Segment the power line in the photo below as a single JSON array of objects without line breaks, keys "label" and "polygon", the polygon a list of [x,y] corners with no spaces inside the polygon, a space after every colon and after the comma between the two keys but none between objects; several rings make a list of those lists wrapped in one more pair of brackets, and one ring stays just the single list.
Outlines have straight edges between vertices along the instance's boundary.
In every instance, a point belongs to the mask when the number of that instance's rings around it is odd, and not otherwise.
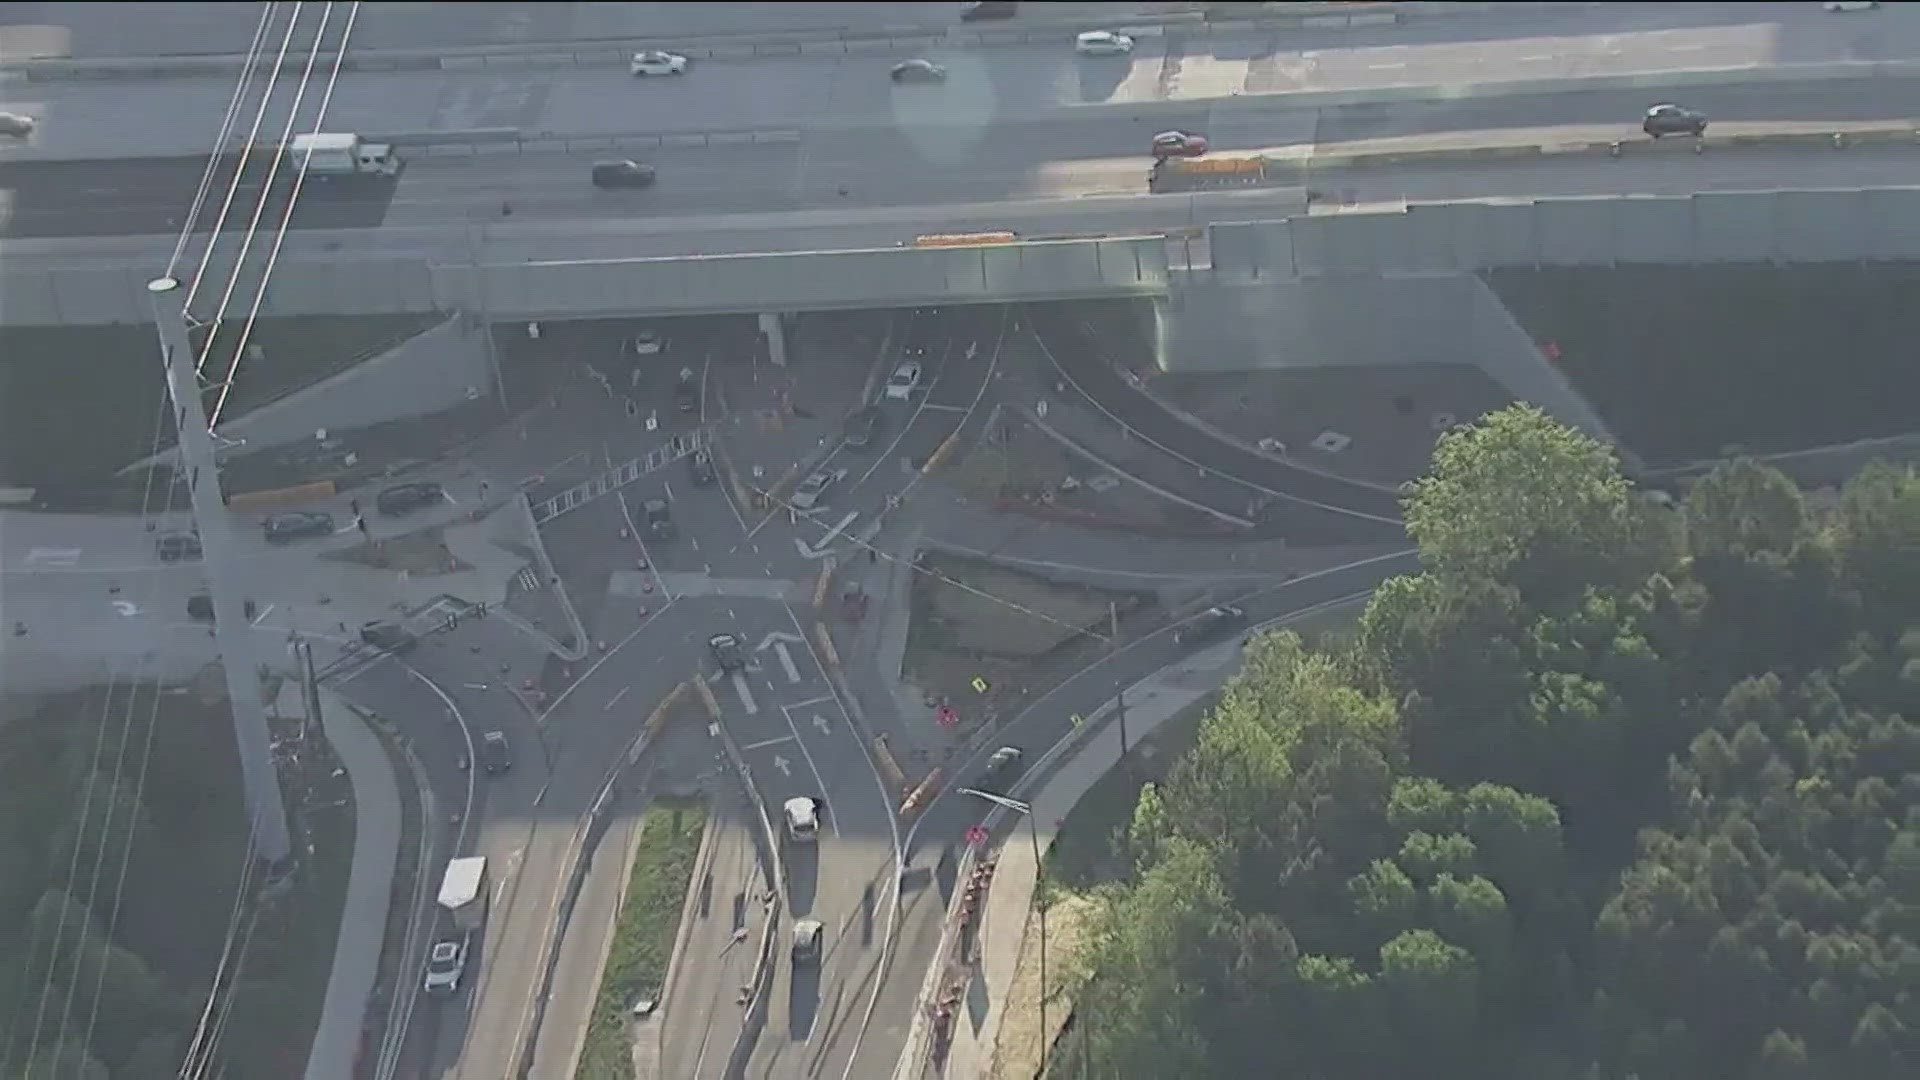
[{"label": "power line", "polygon": [[[174,275],[183,256],[212,185],[213,178],[222,159],[244,96],[253,79],[271,18],[278,7],[278,3],[268,3],[263,6],[234,94],[229,103],[182,229],[167,264],[167,276]],[[218,230],[209,239],[210,246],[218,236]]]}]

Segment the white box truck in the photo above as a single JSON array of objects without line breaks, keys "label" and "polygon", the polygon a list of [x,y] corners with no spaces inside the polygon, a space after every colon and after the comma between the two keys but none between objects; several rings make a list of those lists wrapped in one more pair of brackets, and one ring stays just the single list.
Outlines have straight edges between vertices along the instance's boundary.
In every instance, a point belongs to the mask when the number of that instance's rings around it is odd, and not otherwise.
[{"label": "white box truck", "polygon": [[316,176],[366,175],[391,177],[400,173],[401,161],[391,145],[367,142],[358,135],[350,133],[309,133],[295,136],[288,146],[288,163],[296,168],[304,167],[308,174]]},{"label": "white box truck", "polygon": [[448,862],[438,897],[440,906],[445,909],[457,929],[468,932],[478,929],[485,920],[488,903],[487,860],[483,857],[454,858]]}]

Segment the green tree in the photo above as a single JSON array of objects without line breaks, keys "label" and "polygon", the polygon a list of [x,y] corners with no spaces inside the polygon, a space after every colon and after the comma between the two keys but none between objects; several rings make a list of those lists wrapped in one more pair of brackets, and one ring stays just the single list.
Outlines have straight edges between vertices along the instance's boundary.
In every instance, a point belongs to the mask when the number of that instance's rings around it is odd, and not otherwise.
[{"label": "green tree", "polygon": [[1401,934],[1380,947],[1380,983],[1386,994],[1393,1025],[1401,1038],[1402,1059],[1410,1066],[1419,1061],[1459,1062],[1466,1055],[1479,1025],[1479,974],[1473,957],[1465,950],[1445,940],[1429,929],[1415,929]]},{"label": "green tree", "polygon": [[1844,487],[1835,533],[1840,558],[1852,584],[1857,588],[1874,620],[1883,627],[1902,628],[1920,606],[1920,472],[1909,466],[1901,467],[1876,462],[1868,466]]},{"label": "green tree", "polygon": [[1362,925],[1376,943],[1383,942],[1414,926],[1421,915],[1420,893],[1413,881],[1393,862],[1382,859],[1373,862],[1367,871],[1348,880],[1347,888]]},{"label": "green tree", "polygon": [[1550,801],[1500,785],[1485,783],[1475,785],[1464,794],[1463,832],[1473,841],[1478,855],[1478,866],[1509,895],[1540,897],[1560,887],[1564,880],[1563,849],[1559,814]]},{"label": "green tree", "polygon": [[1484,877],[1472,876],[1463,879],[1442,872],[1428,889],[1433,928],[1444,938],[1468,950],[1476,959],[1482,971],[1504,971],[1512,952],[1513,924],[1506,898],[1495,884]]},{"label": "green tree", "polygon": [[1423,886],[1429,885],[1442,874],[1464,877],[1473,875],[1478,865],[1478,850],[1473,840],[1463,834],[1450,834],[1442,836],[1416,831],[1406,836],[1394,860],[1412,879]]},{"label": "green tree", "polygon": [[1404,777],[1396,781],[1388,803],[1387,817],[1390,825],[1401,832],[1421,831],[1437,834],[1462,832],[1464,820],[1461,794],[1428,777]]},{"label": "green tree", "polygon": [[1818,1074],[1813,1070],[1806,1046],[1802,1040],[1776,1028],[1762,1042],[1751,1072],[1752,1080],[1817,1080]]},{"label": "green tree", "polygon": [[1685,502],[1688,548],[1695,557],[1728,557],[1743,560],[1766,556],[1784,560],[1815,536],[1797,485],[1779,470],[1745,457],[1718,466],[1691,487]]},{"label": "green tree", "polygon": [[1423,564],[1433,569],[1512,583],[1526,596],[1548,599],[1578,592],[1587,582],[1616,579],[1618,567],[1645,553],[1639,547],[1648,534],[1642,507],[1634,500],[1611,449],[1529,405],[1514,405],[1440,437],[1429,474],[1413,482],[1404,504],[1408,532],[1420,547]]}]

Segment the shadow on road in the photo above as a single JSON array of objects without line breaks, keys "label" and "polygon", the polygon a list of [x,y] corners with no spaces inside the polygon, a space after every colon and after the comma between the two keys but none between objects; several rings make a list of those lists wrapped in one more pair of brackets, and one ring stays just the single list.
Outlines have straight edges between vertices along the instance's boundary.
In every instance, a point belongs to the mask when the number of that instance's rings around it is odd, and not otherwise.
[{"label": "shadow on road", "polygon": [[[198,191],[206,160],[203,156],[92,161],[12,162],[0,166],[0,201],[11,206],[0,218],[0,237],[12,239],[176,234]],[[298,207],[287,226],[292,230],[377,227],[383,221],[399,181],[391,178],[354,176],[320,179],[311,177],[301,187]],[[270,156],[256,154],[250,158],[233,196],[233,211],[224,218],[223,229],[243,229],[253,221],[263,187],[269,192],[259,219],[263,228],[278,228],[293,187],[293,171],[283,165],[268,183]],[[234,176],[237,159],[228,159],[215,172],[216,191],[224,193]],[[206,232],[215,218],[202,217],[196,231]]]},{"label": "shadow on road", "polygon": [[817,890],[819,865],[818,850],[811,845],[789,844],[783,856],[787,894],[786,899],[789,914],[796,917],[805,915],[812,910]]},{"label": "shadow on road", "polygon": [[797,1044],[808,1041],[818,1010],[821,975],[821,969],[818,963],[794,964],[791,978],[789,1028],[789,1039]]}]

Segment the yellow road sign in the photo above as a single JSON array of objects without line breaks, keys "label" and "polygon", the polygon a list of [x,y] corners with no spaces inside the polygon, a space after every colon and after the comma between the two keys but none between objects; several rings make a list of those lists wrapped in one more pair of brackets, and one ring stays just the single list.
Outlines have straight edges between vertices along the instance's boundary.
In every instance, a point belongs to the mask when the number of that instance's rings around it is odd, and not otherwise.
[{"label": "yellow road sign", "polygon": [[971,685],[975,692],[983,694],[987,692],[990,688],[989,682],[976,675],[971,681]]}]

